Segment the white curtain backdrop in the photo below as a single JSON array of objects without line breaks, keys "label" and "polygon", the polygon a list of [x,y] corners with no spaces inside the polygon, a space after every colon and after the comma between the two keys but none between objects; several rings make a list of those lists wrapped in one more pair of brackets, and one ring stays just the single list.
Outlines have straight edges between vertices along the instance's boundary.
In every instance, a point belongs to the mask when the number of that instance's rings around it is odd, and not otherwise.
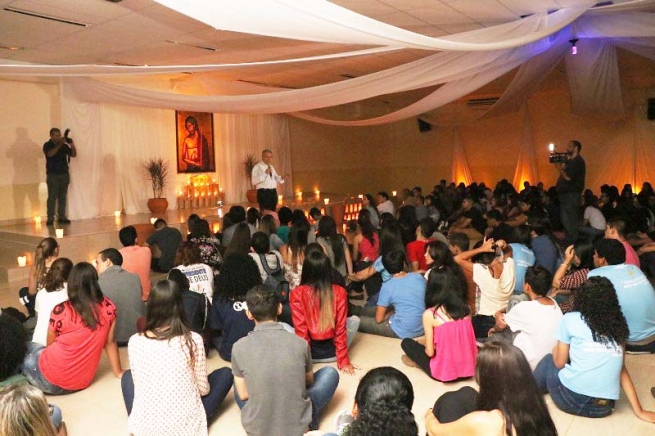
[{"label": "white curtain backdrop", "polygon": [[[219,148],[216,155],[220,155],[217,167],[219,175],[219,184],[225,188],[226,200],[230,202],[239,202],[244,201],[246,191],[251,188],[243,173],[241,163],[247,154],[252,154],[259,160],[263,149],[269,149],[274,153],[273,165],[279,175],[291,174],[291,164],[289,130],[287,117],[283,115],[257,115],[215,114],[214,119],[216,138]],[[284,184],[278,187],[279,193],[290,197],[294,191],[290,176]]]},{"label": "white curtain backdrop", "polygon": [[471,174],[465,151],[460,139],[459,129],[455,128],[453,130],[453,153],[452,176],[451,180],[457,183],[463,182],[467,185],[471,184],[474,180]]}]

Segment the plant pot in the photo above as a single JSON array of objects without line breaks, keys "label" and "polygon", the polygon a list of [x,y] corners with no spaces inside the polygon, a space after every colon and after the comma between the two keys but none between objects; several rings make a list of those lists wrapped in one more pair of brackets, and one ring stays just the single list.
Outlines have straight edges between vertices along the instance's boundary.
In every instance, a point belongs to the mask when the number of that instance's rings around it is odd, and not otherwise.
[{"label": "plant pot", "polygon": [[257,203],[257,190],[255,190],[251,189],[246,192],[246,196],[249,203]]},{"label": "plant pot", "polygon": [[166,198],[150,198],[147,204],[150,211],[154,214],[159,214],[163,213],[167,210],[168,206],[168,202]]}]

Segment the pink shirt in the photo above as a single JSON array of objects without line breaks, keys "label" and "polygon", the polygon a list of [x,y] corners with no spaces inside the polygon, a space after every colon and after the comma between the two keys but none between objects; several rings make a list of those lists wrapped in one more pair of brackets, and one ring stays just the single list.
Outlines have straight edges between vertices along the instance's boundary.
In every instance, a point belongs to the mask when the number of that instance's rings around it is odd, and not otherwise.
[{"label": "pink shirt", "polygon": [[636,252],[632,246],[626,241],[622,241],[622,243],[625,249],[626,253],[626,262],[624,263],[634,265],[639,268],[640,268],[640,261],[638,256]]},{"label": "pink shirt", "polygon": [[123,261],[122,268],[127,271],[138,275],[140,279],[142,288],[142,301],[147,301],[152,285],[151,286],[150,272],[152,253],[149,247],[131,246],[129,247],[124,247],[119,251],[123,257]]}]

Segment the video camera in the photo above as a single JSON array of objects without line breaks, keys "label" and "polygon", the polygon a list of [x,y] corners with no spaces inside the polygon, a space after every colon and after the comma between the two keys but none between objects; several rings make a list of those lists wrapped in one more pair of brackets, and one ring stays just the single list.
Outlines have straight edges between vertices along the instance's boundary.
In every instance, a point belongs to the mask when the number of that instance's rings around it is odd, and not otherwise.
[{"label": "video camera", "polygon": [[554,164],[562,164],[568,162],[569,158],[569,153],[567,152],[556,152],[555,150],[555,146],[552,142],[549,146],[550,155],[549,156],[549,163]]},{"label": "video camera", "polygon": [[64,138],[65,142],[69,144],[72,143],[72,139],[68,136],[70,132],[71,129],[69,128],[67,128],[64,133]]}]

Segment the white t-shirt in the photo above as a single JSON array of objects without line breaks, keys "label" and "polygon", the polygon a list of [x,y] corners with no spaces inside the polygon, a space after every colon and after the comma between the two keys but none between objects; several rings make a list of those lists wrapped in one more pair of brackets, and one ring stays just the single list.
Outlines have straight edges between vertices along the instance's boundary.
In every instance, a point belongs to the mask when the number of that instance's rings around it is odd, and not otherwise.
[{"label": "white t-shirt", "polygon": [[47,336],[50,317],[53,308],[59,304],[68,300],[67,285],[65,282],[63,289],[57,291],[49,292],[44,289],[39,290],[36,296],[35,303],[35,310],[37,313],[37,320],[34,331],[32,341],[45,346],[47,345]]},{"label": "white t-shirt", "polygon": [[592,206],[586,206],[584,213],[584,219],[588,221],[590,226],[598,230],[606,230],[606,219],[602,213],[599,209]]},{"label": "white t-shirt", "polygon": [[190,282],[190,290],[197,293],[204,294],[209,300],[211,303],[213,294],[214,276],[211,267],[205,264],[200,263],[187,266],[181,265],[174,268],[183,272]]},{"label": "white t-shirt", "polygon": [[476,284],[478,289],[478,315],[492,316],[499,310],[506,308],[510,297],[514,290],[516,277],[514,260],[511,258],[506,258],[503,264],[503,270],[499,278],[494,278],[486,265],[475,263],[473,266],[473,280]]},{"label": "white t-shirt", "polygon": [[510,310],[505,316],[505,322],[513,332],[521,332],[514,338],[514,345],[522,350],[532,369],[534,370],[536,366],[543,357],[552,351],[557,342],[556,334],[563,315],[561,310],[557,304],[552,305],[545,305],[536,300],[532,301],[526,301],[519,303]]},{"label": "white t-shirt", "polygon": [[386,202],[380,203],[377,207],[377,208],[380,214],[387,212],[393,214],[391,215],[395,215],[395,209],[394,204],[389,200],[384,201]]}]

